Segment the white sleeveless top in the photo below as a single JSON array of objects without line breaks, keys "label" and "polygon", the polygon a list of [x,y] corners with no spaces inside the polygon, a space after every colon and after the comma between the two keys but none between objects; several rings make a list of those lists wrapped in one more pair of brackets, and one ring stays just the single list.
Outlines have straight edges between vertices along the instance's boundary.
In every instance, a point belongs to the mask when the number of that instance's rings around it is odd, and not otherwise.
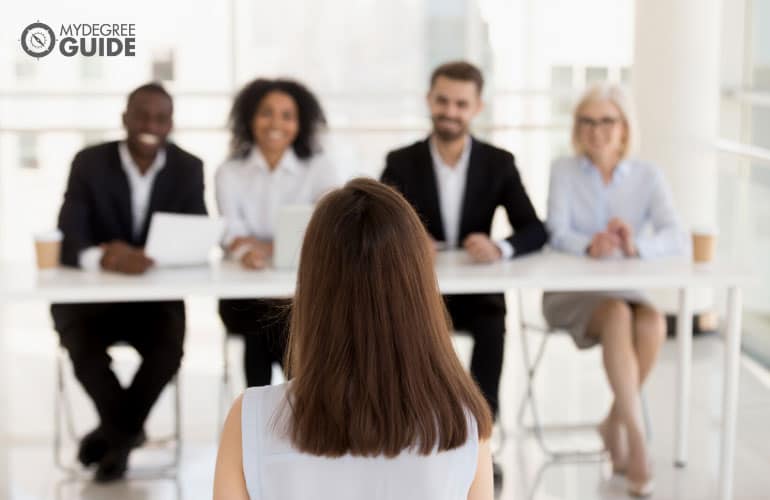
[{"label": "white sleeveless top", "polygon": [[281,411],[285,402],[287,384],[250,388],[244,393],[242,403],[242,439],[244,477],[251,500],[358,500],[362,499],[381,500],[402,500],[409,499],[432,500],[466,500],[476,469],[478,453],[478,433],[475,419],[469,418],[469,437],[465,444],[452,450],[422,455],[407,449],[394,458],[353,456],[347,455],[337,458],[322,457],[298,451],[280,429],[285,430],[289,411]]}]

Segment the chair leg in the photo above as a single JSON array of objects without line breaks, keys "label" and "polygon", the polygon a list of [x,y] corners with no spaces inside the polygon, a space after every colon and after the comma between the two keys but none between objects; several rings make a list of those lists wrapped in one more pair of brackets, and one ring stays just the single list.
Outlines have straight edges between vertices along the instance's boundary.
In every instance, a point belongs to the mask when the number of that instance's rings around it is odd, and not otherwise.
[{"label": "chair leg", "polygon": [[65,466],[61,456],[62,444],[62,424],[61,420],[63,408],[64,389],[62,360],[60,351],[57,351],[56,358],[56,365],[55,369],[56,377],[54,391],[54,415],[53,413],[54,434],[53,438],[54,444],[53,455],[55,467],[63,471],[68,472],[68,467]]},{"label": "chair leg", "polygon": [[[526,384],[525,393],[519,409],[518,420],[520,426],[524,428],[524,415],[528,406],[534,422],[529,429],[533,432],[540,448],[552,461],[574,461],[578,462],[591,461],[602,461],[607,453],[604,449],[574,450],[554,450],[548,444],[545,438],[545,427],[540,418],[534,384],[537,371],[544,355],[549,333],[544,332],[543,337],[538,346],[538,350],[534,359],[531,358],[526,324],[522,322],[520,334],[522,342],[522,352],[523,360],[526,371]],[[553,426],[562,428],[567,426]]]},{"label": "chair leg", "polygon": [[178,372],[169,382],[168,387],[173,391],[172,398],[173,427],[170,433],[162,437],[158,437],[148,441],[142,446],[145,448],[168,448],[171,452],[171,457],[166,463],[153,467],[153,471],[148,474],[141,473],[141,478],[154,479],[166,479],[170,475],[175,476],[178,469],[181,463],[182,450],[183,446],[181,407],[181,386]]},{"label": "chair leg", "polygon": [[174,434],[175,444],[174,455],[172,464],[174,469],[178,468],[181,462],[182,448],[182,435],[181,386],[179,377],[177,373],[172,382],[174,386]]},{"label": "chair leg", "polygon": [[217,436],[221,433],[229,406],[232,400],[232,393],[230,367],[228,344],[229,332],[225,332],[223,336],[222,351],[222,376],[220,384],[217,425]]},{"label": "chair leg", "polygon": [[527,332],[528,328],[523,323],[520,327],[520,337],[522,345],[522,350],[525,372],[525,377],[527,384],[525,392],[520,403],[517,418],[518,425],[523,427],[524,417],[527,406],[531,401],[532,385],[534,382],[534,378],[536,371],[539,366],[543,356],[548,337],[544,334],[538,346],[537,353],[533,362],[530,358],[530,353],[528,336]]},{"label": "chair leg", "polygon": [[[594,423],[579,425],[553,425],[545,426],[540,419],[534,385],[536,375],[544,354],[546,345],[551,332],[527,324],[523,315],[524,308],[522,296],[519,292],[518,297],[520,334],[523,362],[525,369],[526,388],[519,407],[517,418],[519,426],[533,432],[542,451],[554,461],[593,461],[602,460],[607,456],[604,448],[592,450],[563,450],[556,451],[550,448],[545,439],[545,429],[564,429],[580,427],[592,428],[599,425]],[[648,441],[652,441],[652,427],[645,395],[642,390],[640,394],[646,436]],[[543,334],[534,359],[532,360],[528,335],[528,330],[540,330]],[[529,427],[524,425],[525,413],[528,406],[532,415],[533,425]]]},{"label": "chair leg", "polygon": [[62,349],[60,349],[58,358],[59,378],[58,384],[59,383],[63,413],[66,430],[69,439],[73,441],[78,441],[79,437],[74,425],[74,413],[72,409],[72,405],[67,393],[66,378],[64,372],[64,368],[67,356],[66,352]]},{"label": "chair leg", "polygon": [[[542,433],[542,429],[537,408],[534,386],[534,379],[538,365],[544,351],[548,336],[544,335],[538,347],[538,352],[534,361],[531,358],[527,328],[523,321],[520,325],[520,335],[522,346],[522,354],[525,371],[526,389],[520,405],[517,419],[520,426],[524,427],[524,420],[526,409],[529,407],[533,420],[533,424],[532,429],[541,448],[547,455],[552,455],[545,442]],[[519,311],[520,316],[523,311]]]},{"label": "chair leg", "polygon": [[74,419],[71,404],[68,397],[64,370],[66,352],[60,346],[57,351],[56,360],[56,376],[54,402],[54,464],[60,470],[70,475],[74,475],[78,472],[77,468],[67,464],[62,456],[64,436],[63,425],[66,430],[69,440],[73,442],[78,442],[78,437],[74,427]]},{"label": "chair leg", "polygon": [[172,386],[173,394],[173,429],[171,434],[164,438],[155,439],[147,443],[147,446],[163,447],[169,445],[173,448],[172,456],[169,462],[158,467],[158,477],[167,477],[165,473],[175,473],[178,469],[181,463],[182,447],[182,442],[181,391],[181,387],[179,374],[176,374],[168,384]]},{"label": "chair leg", "polygon": [[[56,357],[56,376],[54,400],[54,463],[57,468],[71,477],[81,476],[85,470],[73,462],[65,461],[62,456],[64,437],[65,432],[71,442],[78,443],[80,439],[74,425],[74,414],[68,394],[65,372],[65,364],[66,352],[60,347]],[[174,415],[173,430],[171,436],[154,440],[147,445],[152,446],[162,446],[172,442],[174,447],[172,459],[168,464],[158,467],[158,477],[163,478],[167,477],[164,473],[177,470],[181,462],[182,442],[181,399],[181,392],[178,373],[170,382],[173,386],[174,393],[173,397]]]},{"label": "chair leg", "polygon": [[528,334],[529,327],[524,318],[524,305],[522,293],[520,289],[517,293],[517,298],[519,326],[519,331],[523,361],[525,370],[526,388],[518,409],[517,418],[517,422],[520,427],[524,427],[524,418],[527,406],[531,403],[532,389],[535,373],[539,365],[543,355],[548,337],[547,335],[543,335],[538,347],[534,362],[531,357]]}]

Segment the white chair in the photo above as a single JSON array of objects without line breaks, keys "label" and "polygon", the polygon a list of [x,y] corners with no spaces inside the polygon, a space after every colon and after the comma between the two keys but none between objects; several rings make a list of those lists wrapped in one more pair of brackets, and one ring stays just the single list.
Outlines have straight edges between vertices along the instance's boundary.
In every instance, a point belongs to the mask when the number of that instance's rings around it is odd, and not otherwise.
[{"label": "white chair", "polygon": [[217,434],[218,436],[223,428],[225,418],[234,398],[234,392],[232,388],[232,379],[230,371],[229,350],[229,343],[230,337],[234,335],[224,330],[222,337],[222,375],[220,383],[217,424]]},{"label": "white chair", "polygon": [[[234,342],[238,342],[238,338],[243,336],[233,332],[229,332],[224,329],[222,337],[222,374],[220,382],[217,424],[217,436],[221,432],[228,411],[235,397],[232,371],[230,356],[230,345]],[[283,371],[277,363],[273,363],[273,384],[284,382],[284,376]]]},{"label": "white chair", "polygon": [[[596,429],[600,422],[555,422],[546,424],[542,422],[538,406],[535,388],[535,378],[543,358],[548,341],[551,336],[565,332],[527,321],[524,314],[525,309],[522,292],[518,290],[517,294],[520,334],[526,387],[518,411],[517,420],[519,427],[533,433],[541,450],[553,461],[602,461],[606,456],[606,451],[603,446],[599,448],[571,449],[555,449],[546,441],[546,434],[550,432],[564,432]],[[640,396],[642,405],[646,437],[650,441],[652,435],[645,397],[643,392]],[[530,348],[529,331],[538,333],[541,337],[537,345],[536,351],[533,358]],[[532,425],[526,425],[524,421],[527,409],[529,409],[532,417]]]},{"label": "white chair", "polygon": [[[56,358],[56,380],[54,406],[54,463],[57,468],[71,475],[78,475],[84,470],[79,464],[62,456],[65,438],[74,443],[79,443],[81,438],[76,430],[74,413],[68,392],[68,383],[64,368],[68,362],[68,357],[66,349],[60,346]],[[176,374],[169,383],[169,387],[173,392],[173,429],[169,435],[151,439],[143,444],[141,448],[171,448],[172,456],[168,462],[152,469],[150,476],[166,477],[170,473],[175,474],[181,459],[181,411],[180,392],[178,376]],[[126,347],[120,344],[110,347],[111,354]]]}]

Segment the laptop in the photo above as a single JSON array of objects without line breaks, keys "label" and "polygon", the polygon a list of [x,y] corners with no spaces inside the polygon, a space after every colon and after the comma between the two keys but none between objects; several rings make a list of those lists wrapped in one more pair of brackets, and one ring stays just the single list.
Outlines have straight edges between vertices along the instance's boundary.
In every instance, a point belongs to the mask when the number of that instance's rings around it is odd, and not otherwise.
[{"label": "laptop", "polygon": [[197,215],[156,212],[152,216],[144,252],[155,261],[156,265],[164,267],[175,266],[191,266],[208,264],[211,256],[218,246],[225,228],[224,220],[203,215]]},{"label": "laptop", "polygon": [[299,263],[301,248],[307,226],[313,214],[314,205],[287,205],[280,207],[276,220],[273,259],[273,267],[280,269],[296,269]]}]

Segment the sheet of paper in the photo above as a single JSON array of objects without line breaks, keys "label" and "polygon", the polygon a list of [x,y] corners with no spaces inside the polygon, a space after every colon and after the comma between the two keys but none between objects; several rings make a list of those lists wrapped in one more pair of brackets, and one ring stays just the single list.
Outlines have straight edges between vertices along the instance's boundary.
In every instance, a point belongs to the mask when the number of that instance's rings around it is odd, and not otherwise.
[{"label": "sheet of paper", "polygon": [[156,265],[163,266],[178,266],[206,264],[213,248],[217,246],[221,239],[225,228],[224,219],[200,215],[179,214],[156,212],[152,217],[145,249],[146,254],[155,261]]}]

